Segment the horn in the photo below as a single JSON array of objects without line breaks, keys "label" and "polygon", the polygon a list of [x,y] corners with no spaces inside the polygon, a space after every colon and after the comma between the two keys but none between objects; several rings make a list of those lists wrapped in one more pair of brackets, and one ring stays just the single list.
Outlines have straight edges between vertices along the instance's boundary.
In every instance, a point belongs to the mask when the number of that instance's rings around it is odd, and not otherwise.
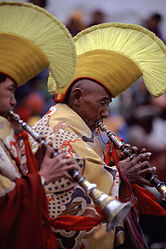
[{"label": "horn", "polygon": [[117,226],[127,215],[131,207],[131,202],[129,202],[123,203],[119,201],[114,199],[110,196],[108,195],[96,188],[96,184],[92,183],[91,183],[83,176],[82,176],[78,170],[74,170],[72,174],[73,177],[75,181],[79,183],[79,184],[91,197],[95,204],[101,208],[103,216],[104,216],[104,220],[107,224],[107,232],[109,232],[112,228]]}]

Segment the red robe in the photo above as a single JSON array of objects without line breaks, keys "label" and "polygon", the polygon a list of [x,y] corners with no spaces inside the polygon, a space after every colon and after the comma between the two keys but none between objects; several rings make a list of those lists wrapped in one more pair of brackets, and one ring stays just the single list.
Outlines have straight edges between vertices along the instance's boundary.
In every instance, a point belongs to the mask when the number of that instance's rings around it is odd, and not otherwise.
[{"label": "red robe", "polygon": [[25,177],[16,180],[16,186],[13,191],[0,198],[0,246],[4,249],[31,249],[29,248],[38,249],[43,249],[47,248],[46,241],[44,241],[43,230],[44,226],[42,223],[42,208],[45,204],[45,195],[44,190],[42,186],[40,177],[38,173],[32,173]]},{"label": "red robe", "polygon": [[[48,217],[47,203],[46,198],[45,192],[41,182],[41,178],[37,171],[38,164],[31,150],[28,140],[28,136],[26,132],[19,135],[24,139],[26,159],[27,159],[26,166],[29,172],[27,175],[22,175],[21,179],[16,177],[14,181],[15,183],[13,190],[9,191],[4,195],[2,194],[0,198],[0,249],[56,249],[56,242],[55,237],[49,226],[47,217]],[[3,164],[3,160],[4,156],[1,149],[2,156],[0,154],[2,160],[1,162],[6,168],[8,165]],[[19,160],[14,159],[17,165],[18,165]],[[3,189],[3,181],[2,179],[1,186]],[[14,135],[10,140],[15,139]],[[12,151],[13,147],[7,150]],[[6,179],[11,179],[6,176]],[[9,143],[13,145],[12,141]]]}]

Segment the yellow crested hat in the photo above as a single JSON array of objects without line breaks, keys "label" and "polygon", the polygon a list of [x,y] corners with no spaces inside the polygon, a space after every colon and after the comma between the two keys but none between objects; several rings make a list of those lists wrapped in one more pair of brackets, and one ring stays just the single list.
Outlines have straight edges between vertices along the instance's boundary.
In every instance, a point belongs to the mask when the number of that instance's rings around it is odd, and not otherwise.
[{"label": "yellow crested hat", "polygon": [[55,90],[57,85],[59,89],[64,87],[71,82],[75,71],[76,63],[76,54],[74,42],[67,28],[57,19],[54,16],[44,9],[35,5],[29,3],[13,2],[8,2],[2,1],[0,4],[0,73],[4,73],[14,80],[17,84],[19,86],[28,81],[43,70],[48,67],[55,80],[52,84]]},{"label": "yellow crested hat", "polygon": [[[141,26],[132,24],[114,23],[106,23],[104,24],[99,24],[82,31],[75,36],[76,51],[78,56],[78,62],[76,72],[73,79],[70,84],[63,89],[57,89],[55,96],[55,102],[63,102],[66,95],[71,86],[79,79],[83,78],[92,79],[105,87],[112,97],[118,96],[133,84],[137,80],[142,76],[145,84],[148,90],[153,96],[157,97],[163,94],[166,90],[166,46],[155,34]],[[49,81],[53,80],[50,74]],[[54,89],[48,89],[51,91]]]}]

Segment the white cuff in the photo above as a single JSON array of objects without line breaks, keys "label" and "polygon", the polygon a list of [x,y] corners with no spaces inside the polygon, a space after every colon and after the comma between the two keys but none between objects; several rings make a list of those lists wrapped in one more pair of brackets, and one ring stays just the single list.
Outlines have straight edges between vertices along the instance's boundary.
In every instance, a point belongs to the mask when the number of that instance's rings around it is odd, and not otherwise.
[{"label": "white cuff", "polygon": [[46,181],[44,177],[42,176],[41,175],[41,180],[42,186],[45,186],[46,185]]}]

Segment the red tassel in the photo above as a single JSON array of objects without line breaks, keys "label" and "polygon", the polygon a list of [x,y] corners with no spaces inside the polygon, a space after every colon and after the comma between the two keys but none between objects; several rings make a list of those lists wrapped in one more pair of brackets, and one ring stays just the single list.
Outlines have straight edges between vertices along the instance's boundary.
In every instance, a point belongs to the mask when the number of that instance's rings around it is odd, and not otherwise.
[{"label": "red tassel", "polygon": [[117,167],[119,171],[120,176],[124,182],[125,183],[125,187],[124,188],[121,192],[120,197],[120,201],[125,202],[129,201],[129,200],[133,202],[134,204],[134,201],[135,203],[133,194],[132,189],[132,187],[130,183],[123,173],[122,169],[119,165],[119,163],[118,165],[120,159],[118,154],[114,145],[113,145],[111,153],[110,152],[110,143],[108,143],[107,152],[105,161],[108,166],[112,157],[114,161],[114,162]]},{"label": "red tassel", "polygon": [[31,147],[29,143],[28,137],[28,133],[25,131],[24,131],[21,133],[17,135],[24,140],[25,147],[25,151],[27,160],[27,162],[29,173],[34,173],[38,171],[38,163],[31,149]]},{"label": "red tassel", "polygon": [[157,199],[154,194],[153,194],[149,191],[148,190],[143,188],[136,184],[131,185],[130,182],[128,185],[128,181],[126,177],[124,177],[122,170],[119,166],[118,164],[119,160],[119,156],[114,146],[111,154],[108,153],[109,149],[108,147],[107,154],[107,159],[111,160],[111,156],[112,157],[119,171],[120,175],[124,182],[126,186],[124,190],[122,192],[120,198],[121,202],[125,200],[125,196],[127,190],[130,194],[132,197],[132,191],[138,199],[138,207],[140,211],[144,214],[152,215],[157,216],[166,216],[166,210],[159,205],[155,200]]},{"label": "red tassel", "polygon": [[[75,231],[88,230],[92,229],[92,228],[97,226],[97,225],[101,224],[101,223],[103,219],[103,215],[99,215],[101,216],[98,218],[94,217],[78,216],[69,215],[65,215],[63,216],[59,216],[54,219],[52,219],[51,218],[50,223],[55,229],[70,230]],[[100,211],[96,209],[97,211],[102,212]]]},{"label": "red tassel", "polygon": [[138,207],[144,215],[145,214],[157,216],[166,216],[166,210],[159,205],[155,200],[157,199],[155,195],[154,195],[149,191],[148,190],[143,188],[138,185],[134,184],[133,186],[132,184],[133,190],[138,199]]}]

